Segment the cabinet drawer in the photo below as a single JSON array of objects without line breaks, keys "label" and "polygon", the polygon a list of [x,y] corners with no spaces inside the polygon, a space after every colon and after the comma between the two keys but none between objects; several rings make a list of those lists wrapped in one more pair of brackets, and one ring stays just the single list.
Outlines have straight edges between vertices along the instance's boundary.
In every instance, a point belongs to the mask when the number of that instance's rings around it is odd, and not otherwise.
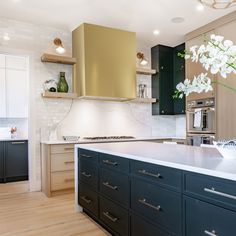
[{"label": "cabinet drawer", "polygon": [[185,220],[186,224],[185,229],[186,236],[231,236],[235,235],[235,231],[236,213],[232,211],[222,208],[197,200],[186,197],[185,202]]},{"label": "cabinet drawer", "polygon": [[151,164],[143,162],[136,161],[132,161],[131,164],[131,170],[132,174],[145,178],[145,179],[155,181],[155,182],[172,188],[176,190],[181,191],[182,179],[182,172],[178,170],[171,168],[160,166],[155,164]]},{"label": "cabinet drawer", "polygon": [[127,173],[129,173],[129,160],[124,158],[121,158],[119,157],[106,154],[100,153],[100,164],[104,167],[111,168],[109,169],[118,170]]},{"label": "cabinet drawer", "polygon": [[74,153],[74,145],[72,144],[58,144],[56,145],[51,145],[51,154],[64,153]]},{"label": "cabinet drawer", "polygon": [[98,162],[98,153],[96,152],[91,151],[83,149],[79,149],[79,156],[80,160],[87,160],[91,161]]},{"label": "cabinet drawer", "polygon": [[51,172],[61,171],[74,170],[74,153],[59,153],[57,154],[52,154],[51,157]]},{"label": "cabinet drawer", "polygon": [[234,181],[226,180],[212,177],[204,175],[200,175],[189,173],[185,173],[185,189],[184,189],[186,194],[197,196],[213,202],[217,204],[225,206],[234,209],[232,210],[236,210],[236,182]]},{"label": "cabinet drawer", "polygon": [[147,222],[139,217],[135,215],[132,215],[131,218],[131,236],[170,236],[170,234],[168,233],[163,231],[157,227]]},{"label": "cabinet drawer", "polygon": [[120,235],[124,236],[128,236],[129,235],[128,224],[129,220],[128,215],[128,211],[118,206],[112,202],[104,198],[100,197],[100,212],[99,216],[101,221],[102,221],[111,229],[116,232]]},{"label": "cabinet drawer", "polygon": [[157,185],[151,184],[144,181],[138,179],[132,178],[131,183],[131,208],[135,211],[154,222],[163,226],[173,232],[177,234],[181,234],[181,194],[168,190],[162,188]]},{"label": "cabinet drawer", "polygon": [[98,217],[98,195],[90,189],[85,185],[80,183],[79,188],[79,204],[84,208],[90,212],[97,217]]},{"label": "cabinet drawer", "polygon": [[98,186],[98,166],[94,163],[89,161],[83,160],[79,162],[79,177],[80,181],[81,181],[87,184],[95,190],[97,190]]},{"label": "cabinet drawer", "polygon": [[103,169],[101,169],[100,174],[100,192],[111,198],[113,200],[117,201],[126,206],[130,205],[129,204],[129,195],[130,197],[129,190],[129,177],[123,174],[113,172],[109,170]]},{"label": "cabinet drawer", "polygon": [[51,190],[54,191],[67,189],[74,188],[74,171],[66,171],[62,172],[57,172],[51,173]]}]

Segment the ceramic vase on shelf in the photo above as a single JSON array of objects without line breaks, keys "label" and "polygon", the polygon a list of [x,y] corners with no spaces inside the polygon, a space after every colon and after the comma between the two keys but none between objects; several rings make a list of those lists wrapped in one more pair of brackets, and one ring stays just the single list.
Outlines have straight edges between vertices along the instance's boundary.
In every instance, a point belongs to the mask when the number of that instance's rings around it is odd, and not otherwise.
[{"label": "ceramic vase on shelf", "polygon": [[69,87],[65,77],[65,72],[60,72],[59,83],[58,81],[57,88],[57,92],[59,92],[68,93]]}]

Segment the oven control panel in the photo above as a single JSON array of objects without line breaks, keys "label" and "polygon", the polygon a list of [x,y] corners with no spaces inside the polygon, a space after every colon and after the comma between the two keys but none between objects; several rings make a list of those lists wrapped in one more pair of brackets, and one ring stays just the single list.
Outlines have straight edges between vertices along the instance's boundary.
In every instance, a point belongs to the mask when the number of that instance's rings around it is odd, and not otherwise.
[{"label": "oven control panel", "polygon": [[187,106],[187,108],[195,108],[214,106],[215,104],[215,100],[214,98],[210,98],[208,99],[202,99],[198,100],[188,101]]}]

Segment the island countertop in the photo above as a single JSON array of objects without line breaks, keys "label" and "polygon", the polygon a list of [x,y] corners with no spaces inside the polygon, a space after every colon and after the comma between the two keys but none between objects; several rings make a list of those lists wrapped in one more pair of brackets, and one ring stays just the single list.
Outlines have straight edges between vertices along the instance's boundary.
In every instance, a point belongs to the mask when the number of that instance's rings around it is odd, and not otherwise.
[{"label": "island countertop", "polygon": [[149,142],[142,142],[130,142],[110,143],[88,144],[79,144],[75,145],[76,148],[80,148],[84,149],[108,154],[145,162],[174,168],[193,172],[227,179],[236,181],[236,158],[223,158],[219,152],[214,148],[197,147],[182,145],[164,144]]}]

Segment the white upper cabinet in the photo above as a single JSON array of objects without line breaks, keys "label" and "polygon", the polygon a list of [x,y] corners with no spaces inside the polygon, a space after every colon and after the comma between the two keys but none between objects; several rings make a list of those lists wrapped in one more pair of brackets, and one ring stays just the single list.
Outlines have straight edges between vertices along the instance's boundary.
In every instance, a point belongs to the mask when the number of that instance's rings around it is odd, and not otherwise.
[{"label": "white upper cabinet", "polygon": [[5,69],[0,67],[0,118],[5,118],[6,116],[6,85],[5,81],[6,83],[5,76]]},{"label": "white upper cabinet", "polygon": [[[28,71],[27,58],[23,57],[4,55],[0,55],[0,117],[11,118],[28,118]],[[2,69],[1,67],[2,64]]]}]

